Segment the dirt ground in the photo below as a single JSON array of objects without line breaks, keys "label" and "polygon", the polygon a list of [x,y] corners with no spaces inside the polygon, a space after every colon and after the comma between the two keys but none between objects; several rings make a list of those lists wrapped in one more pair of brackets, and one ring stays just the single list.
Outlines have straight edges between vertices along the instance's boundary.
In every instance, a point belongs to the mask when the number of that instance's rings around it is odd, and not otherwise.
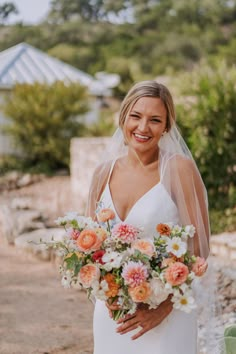
[{"label": "dirt ground", "polygon": [[[93,306],[87,298],[84,292],[74,289],[64,289],[60,283],[60,276],[58,272],[58,265],[38,260],[33,256],[8,245],[0,239],[0,354],[9,354],[91,354],[93,349],[92,326],[92,320]],[[24,196],[32,198],[36,207],[41,210],[52,222],[55,217],[62,215],[65,211],[72,210],[69,177],[52,177],[31,186],[9,192],[4,192],[0,199],[9,200],[15,197]]]}]

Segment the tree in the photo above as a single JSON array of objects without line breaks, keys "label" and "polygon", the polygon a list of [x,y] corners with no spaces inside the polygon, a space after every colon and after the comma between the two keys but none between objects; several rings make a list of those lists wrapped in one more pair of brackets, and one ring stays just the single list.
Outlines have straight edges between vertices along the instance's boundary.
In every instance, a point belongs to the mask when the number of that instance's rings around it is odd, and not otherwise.
[{"label": "tree", "polygon": [[185,82],[182,76],[182,84],[184,83],[182,90],[186,96],[183,104],[179,104],[178,109],[178,115],[187,135],[187,139],[199,167],[208,192],[210,208],[212,209],[213,220],[212,225],[214,231],[221,231],[225,229],[236,225],[236,174],[235,165],[236,143],[235,135],[236,131],[236,88],[235,84],[236,78],[236,70],[234,67],[230,68],[223,62],[211,67],[202,63],[194,72],[186,75]]},{"label": "tree", "polygon": [[1,5],[0,6],[0,22],[3,23],[8,19],[10,15],[14,14],[18,14],[18,10],[14,3],[10,2],[7,2]]},{"label": "tree", "polygon": [[74,18],[81,18],[85,20],[91,21],[95,21],[107,19],[109,13],[113,13],[117,14],[123,9],[125,9],[127,1],[116,0],[115,4],[112,0],[103,1],[105,0],[52,0],[51,5],[50,17],[58,20],[64,22],[70,20]]},{"label": "tree", "polygon": [[62,82],[57,82],[51,85],[36,83],[34,85],[24,84],[19,84],[14,87],[11,97],[8,97],[3,107],[5,115],[8,117],[10,124],[6,127],[5,132],[11,135],[17,147],[22,151],[25,162],[27,166],[40,166],[46,169],[55,169],[61,167],[67,167],[69,163],[69,146],[71,138],[75,136],[81,136],[85,130],[83,120],[80,115],[88,111],[88,102],[85,88],[77,84],[66,85]]}]

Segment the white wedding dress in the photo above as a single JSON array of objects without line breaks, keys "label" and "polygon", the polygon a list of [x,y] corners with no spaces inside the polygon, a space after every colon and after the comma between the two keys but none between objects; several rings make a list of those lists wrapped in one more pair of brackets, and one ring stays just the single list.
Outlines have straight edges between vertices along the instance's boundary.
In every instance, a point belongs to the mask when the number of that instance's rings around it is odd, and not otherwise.
[{"label": "white wedding dress", "polygon": [[[117,323],[109,317],[108,309],[103,301],[96,300],[94,315],[94,354],[197,354],[197,318],[196,311],[187,314],[182,311],[173,309],[172,311],[161,324],[146,333],[135,341],[130,338],[137,330],[122,335],[116,333]],[[124,222],[140,227],[144,227],[146,236],[152,238],[155,234],[155,228],[158,223],[163,222],[171,222],[178,223],[178,213],[177,208],[162,184],[159,182],[139,199],[132,208]],[[110,208],[116,212],[116,222],[121,222],[114,205],[111,195],[108,181],[100,200],[103,207]]]}]

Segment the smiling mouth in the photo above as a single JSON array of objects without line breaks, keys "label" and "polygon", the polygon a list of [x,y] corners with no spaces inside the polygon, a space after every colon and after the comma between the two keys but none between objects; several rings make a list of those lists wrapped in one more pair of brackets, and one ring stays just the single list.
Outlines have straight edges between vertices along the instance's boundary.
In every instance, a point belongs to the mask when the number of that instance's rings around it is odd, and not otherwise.
[{"label": "smiling mouth", "polygon": [[144,135],[142,135],[135,133],[133,134],[136,140],[141,142],[145,142],[151,139],[152,138]]}]

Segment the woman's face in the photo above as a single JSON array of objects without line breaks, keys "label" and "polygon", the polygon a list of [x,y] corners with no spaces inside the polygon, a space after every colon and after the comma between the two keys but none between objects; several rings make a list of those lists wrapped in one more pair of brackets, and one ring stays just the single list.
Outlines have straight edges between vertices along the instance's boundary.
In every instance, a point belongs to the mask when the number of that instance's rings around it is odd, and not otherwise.
[{"label": "woman's face", "polygon": [[150,97],[141,97],[133,106],[128,115],[124,124],[123,130],[128,146],[133,148],[136,152],[141,154],[156,151],[158,143],[162,135],[166,128],[167,118],[167,112],[163,102],[160,98]]}]

